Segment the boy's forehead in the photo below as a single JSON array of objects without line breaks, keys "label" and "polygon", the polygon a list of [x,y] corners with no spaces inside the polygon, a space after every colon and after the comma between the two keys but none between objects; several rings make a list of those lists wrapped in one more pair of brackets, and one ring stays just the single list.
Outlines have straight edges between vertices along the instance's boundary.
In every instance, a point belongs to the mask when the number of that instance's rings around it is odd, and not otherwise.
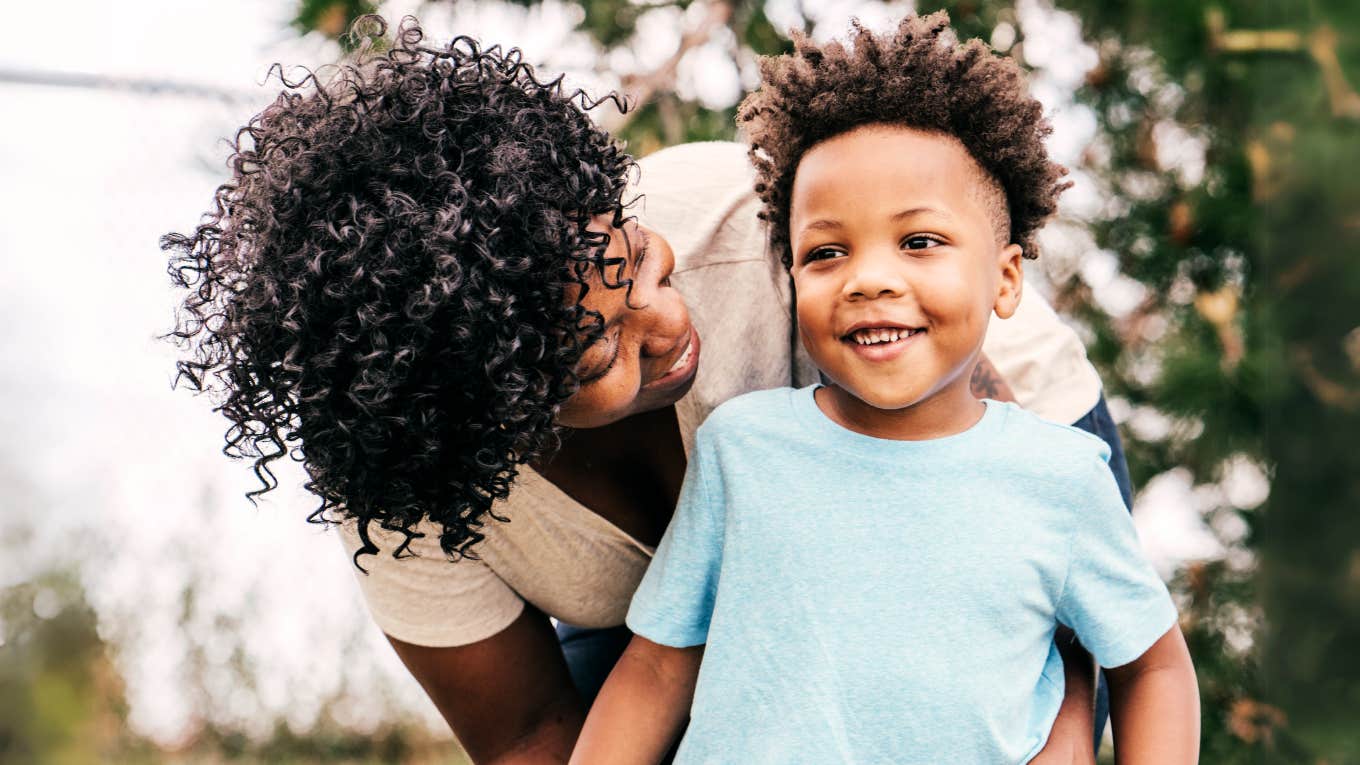
[{"label": "boy's forehead", "polygon": [[795,173],[791,213],[796,216],[821,207],[875,207],[888,201],[908,205],[929,202],[933,207],[970,208],[992,219],[1006,214],[1004,192],[956,137],[943,133],[891,125],[871,125],[841,134],[815,145],[804,154]]},{"label": "boy's forehead", "polygon": [[930,196],[953,196],[976,182],[981,169],[958,140],[949,135],[899,128],[879,128],[875,127],[848,132],[822,142],[804,154],[794,178],[794,195],[812,201],[843,200],[847,189],[857,198],[876,196],[886,191],[874,185],[885,182],[893,184],[894,195],[919,193]]}]

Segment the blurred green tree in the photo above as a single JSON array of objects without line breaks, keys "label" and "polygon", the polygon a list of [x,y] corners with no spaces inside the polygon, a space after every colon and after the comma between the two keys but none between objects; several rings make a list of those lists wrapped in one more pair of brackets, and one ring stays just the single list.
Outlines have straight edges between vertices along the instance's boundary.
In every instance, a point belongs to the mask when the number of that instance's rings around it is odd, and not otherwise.
[{"label": "blurred green tree", "polygon": [[83,591],[72,575],[54,572],[0,591],[0,762],[86,763],[105,760],[135,748],[124,732],[125,707],[120,679],[95,628],[95,615],[84,599]]},{"label": "blurred green tree", "polygon": [[[61,570],[52,570],[0,591],[0,762],[82,765],[99,762],[144,763],[167,762],[316,763],[462,763],[467,761],[446,738],[435,736],[418,723],[385,726],[372,732],[350,730],[335,722],[330,710],[344,701],[328,699],[325,712],[312,729],[300,732],[277,720],[271,733],[262,737],[203,719],[189,737],[171,752],[129,729],[122,677],[114,663],[113,649],[100,635],[95,614],[75,576]],[[189,667],[190,682],[202,679],[203,666]]]},{"label": "blurred green tree", "polygon": [[[1271,475],[1269,498],[1257,508],[1233,506],[1231,490],[1212,513],[1219,528],[1245,528],[1239,545],[1251,555],[1191,566],[1181,575],[1189,637],[1198,660],[1205,699],[1206,762],[1360,762],[1360,734],[1354,711],[1360,704],[1360,519],[1360,464],[1347,440],[1360,430],[1360,117],[1360,7],[1352,2],[1230,2],[1219,5],[1151,0],[1117,3],[1065,0],[1062,5],[1078,13],[1102,57],[1081,96],[1095,109],[1101,128],[1101,155],[1091,162],[1112,196],[1111,214],[1093,223],[1098,243],[1119,255],[1122,271],[1150,288],[1135,315],[1111,322],[1073,285],[1069,304],[1098,330],[1094,348],[1113,392],[1137,405],[1152,406],[1188,425],[1166,439],[1134,440],[1140,476],[1183,465],[1200,481],[1217,481],[1241,457],[1265,466]],[[1205,140],[1204,172],[1188,179],[1165,145],[1186,128]],[[1144,332],[1153,318],[1160,330],[1153,338]]]},{"label": "blurred green tree", "polygon": [[377,11],[377,5],[369,0],[299,0],[292,25],[298,32],[305,33],[315,31],[338,41],[348,49],[355,40],[345,34],[355,19]]}]

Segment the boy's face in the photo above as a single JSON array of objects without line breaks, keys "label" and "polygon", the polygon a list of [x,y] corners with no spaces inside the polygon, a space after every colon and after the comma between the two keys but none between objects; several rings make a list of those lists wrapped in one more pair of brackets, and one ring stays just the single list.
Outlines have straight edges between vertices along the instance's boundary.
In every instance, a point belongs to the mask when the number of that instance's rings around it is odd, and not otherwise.
[{"label": "boy's face", "polygon": [[796,171],[790,204],[790,233],[800,335],[815,363],[840,388],[877,410],[903,410],[947,392],[949,401],[972,401],[967,385],[992,312],[1009,318],[1018,302],[1022,283],[1020,246],[999,244],[984,173],[956,138],[895,126],[875,125],[839,135],[806,152]]}]

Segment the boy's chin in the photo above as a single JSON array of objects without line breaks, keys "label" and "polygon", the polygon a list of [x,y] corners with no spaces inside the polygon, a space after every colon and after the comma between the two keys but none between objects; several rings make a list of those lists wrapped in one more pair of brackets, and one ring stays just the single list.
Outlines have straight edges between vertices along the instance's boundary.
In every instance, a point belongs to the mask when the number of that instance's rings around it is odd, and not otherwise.
[{"label": "boy's chin", "polygon": [[904,390],[900,384],[896,386],[853,385],[853,386],[840,385],[842,392],[855,400],[860,404],[875,409],[885,411],[897,411],[907,409],[921,402],[923,395],[918,391]]}]

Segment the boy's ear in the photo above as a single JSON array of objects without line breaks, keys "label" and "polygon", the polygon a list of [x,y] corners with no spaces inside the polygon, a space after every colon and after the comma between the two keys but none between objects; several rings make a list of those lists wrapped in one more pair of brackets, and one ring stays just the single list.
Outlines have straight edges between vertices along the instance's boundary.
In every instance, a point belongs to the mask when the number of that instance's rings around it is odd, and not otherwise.
[{"label": "boy's ear", "polygon": [[1023,251],[1020,245],[1012,243],[1003,248],[998,254],[998,265],[1001,277],[994,309],[997,316],[1002,319],[1010,318],[1018,307],[1023,287]]}]

